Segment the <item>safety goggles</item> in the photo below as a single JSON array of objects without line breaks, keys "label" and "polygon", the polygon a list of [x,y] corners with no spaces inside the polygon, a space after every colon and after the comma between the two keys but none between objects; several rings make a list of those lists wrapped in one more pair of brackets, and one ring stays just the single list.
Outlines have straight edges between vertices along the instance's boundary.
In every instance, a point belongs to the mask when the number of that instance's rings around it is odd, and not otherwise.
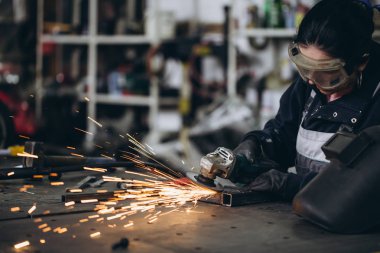
[{"label": "safety goggles", "polygon": [[306,81],[310,80],[325,91],[332,91],[338,89],[342,86],[346,85],[350,78],[345,69],[345,62],[339,59],[317,60],[312,59],[302,54],[299,47],[297,43],[291,42],[288,48],[288,53],[290,58],[296,66],[298,70],[301,77]]}]

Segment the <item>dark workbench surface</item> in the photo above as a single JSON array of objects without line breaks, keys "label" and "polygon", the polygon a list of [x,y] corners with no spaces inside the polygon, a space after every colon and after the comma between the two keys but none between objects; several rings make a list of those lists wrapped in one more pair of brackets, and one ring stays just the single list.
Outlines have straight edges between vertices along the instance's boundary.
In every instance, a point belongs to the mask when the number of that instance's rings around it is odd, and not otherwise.
[{"label": "dark workbench surface", "polygon": [[[26,192],[20,192],[19,188],[28,182],[21,180],[0,181],[0,252],[34,252],[62,253],[73,252],[89,253],[106,252],[240,252],[372,252],[380,251],[380,231],[359,235],[342,235],[329,233],[303,220],[292,213],[290,204],[277,202],[238,207],[227,207],[206,203],[198,203],[197,207],[187,212],[184,208],[161,217],[155,222],[150,225],[145,217],[148,213],[140,213],[129,217],[122,221],[116,219],[100,222],[93,220],[86,222],[78,222],[96,212],[85,212],[93,209],[93,204],[79,204],[73,208],[65,207],[61,200],[65,188],[92,173],[76,172],[63,175],[64,186],[51,186],[47,180],[40,182],[31,182],[35,186]],[[38,226],[45,223],[53,229],[57,227],[67,228],[67,232],[60,234],[52,231],[44,232]],[[123,238],[128,238],[129,242],[128,250],[122,249],[112,250],[112,246]],[[30,246],[17,250],[12,246],[26,240],[30,242]],[[32,217],[28,217],[27,211],[35,202],[37,208]],[[21,212],[11,212],[10,207],[20,206]],[[130,220],[134,221],[134,225],[130,227],[123,227]],[[89,236],[96,232],[101,232],[100,236],[93,238]],[[47,243],[41,244],[39,239],[44,239]],[[165,211],[170,209],[162,207]]]}]

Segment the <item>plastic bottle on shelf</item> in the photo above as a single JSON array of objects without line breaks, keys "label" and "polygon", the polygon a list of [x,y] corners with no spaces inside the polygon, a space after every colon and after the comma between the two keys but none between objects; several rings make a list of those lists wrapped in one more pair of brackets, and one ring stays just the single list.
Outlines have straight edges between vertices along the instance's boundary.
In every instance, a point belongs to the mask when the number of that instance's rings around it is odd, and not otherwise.
[{"label": "plastic bottle on shelf", "polygon": [[295,13],[295,25],[297,28],[300,24],[303,18],[308,11],[309,9],[310,8],[301,1],[300,0],[297,4],[296,10]]},{"label": "plastic bottle on shelf", "polygon": [[264,6],[264,26],[268,28],[283,28],[284,26],[284,20],[282,6],[282,1],[280,0],[266,0]]},{"label": "plastic bottle on shelf", "polygon": [[262,23],[261,25],[259,14],[259,9],[257,5],[251,5],[253,6],[249,6],[247,10],[248,12],[249,17],[249,21],[247,25],[247,28],[252,28],[261,27]]},{"label": "plastic bottle on shelf", "polygon": [[290,1],[284,1],[283,5],[283,9],[284,23],[286,28],[294,28],[295,26],[295,5]]}]

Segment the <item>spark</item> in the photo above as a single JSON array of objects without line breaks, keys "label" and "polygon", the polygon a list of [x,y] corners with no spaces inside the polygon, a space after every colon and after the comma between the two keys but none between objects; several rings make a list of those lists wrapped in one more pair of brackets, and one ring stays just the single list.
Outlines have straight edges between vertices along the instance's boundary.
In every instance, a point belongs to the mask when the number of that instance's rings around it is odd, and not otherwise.
[{"label": "spark", "polygon": [[33,213],[36,209],[36,204],[35,204],[28,210],[28,214],[29,214]]},{"label": "spark", "polygon": [[17,135],[21,138],[28,139],[29,141],[30,137],[22,135]]},{"label": "spark", "polygon": [[148,223],[151,224],[155,222],[155,220],[156,222],[158,218],[154,218],[150,220],[149,219]]},{"label": "spark", "polygon": [[103,172],[103,173],[107,171],[107,169],[101,168],[95,168],[87,167],[83,167],[84,170],[87,170],[99,172]]},{"label": "spark", "polygon": [[66,148],[68,149],[75,150],[77,149],[75,147],[67,146]]},{"label": "spark", "polygon": [[152,147],[145,143],[145,147],[146,146],[149,148],[150,152],[152,155],[156,155],[154,152]]},{"label": "spark", "polygon": [[91,100],[87,97],[84,97],[85,100],[89,102]]},{"label": "spark", "polygon": [[103,127],[102,124],[101,124],[90,117],[88,116],[87,118],[100,127]]},{"label": "spark", "polygon": [[21,152],[23,153],[17,153],[17,156],[23,157],[38,158],[38,156],[37,155],[33,155],[29,153],[25,152]]},{"label": "spark", "polygon": [[49,226],[47,225],[49,224],[45,223],[38,226],[39,229],[43,229]]},{"label": "spark", "polygon": [[9,210],[12,212],[19,212],[21,210],[20,207],[13,207]]},{"label": "spark", "polygon": [[174,209],[173,209],[167,212],[160,214],[160,216],[163,216],[168,214],[179,210],[178,208]]},{"label": "spark", "polygon": [[90,235],[91,239],[92,238],[100,236],[102,234],[100,232],[96,232],[91,234]]},{"label": "spark", "polygon": [[69,201],[71,202],[67,202],[66,201],[65,206],[70,206],[75,205],[75,202],[73,201]]},{"label": "spark", "polygon": [[29,241],[25,241],[14,245],[15,250],[16,249],[19,249],[30,245],[30,242]]},{"label": "spark", "polygon": [[91,135],[93,135],[93,133],[80,129],[75,127],[74,129],[81,132]]},{"label": "spark", "polygon": [[125,173],[130,174],[139,175],[145,177],[153,178],[157,179],[158,178],[154,176],[150,176],[143,173],[133,172],[129,171],[125,171]]},{"label": "spark", "polygon": [[121,152],[131,155],[138,158],[141,157],[139,155],[126,151],[121,150]]},{"label": "spark", "polygon": [[55,186],[60,186],[64,185],[64,182],[51,182],[50,185]]},{"label": "spark", "polygon": [[58,227],[56,228],[52,231],[60,234],[64,233],[68,231],[68,230],[69,229],[65,228]]},{"label": "spark", "polygon": [[100,156],[113,160],[114,158],[111,157],[104,154],[100,154]]},{"label": "spark", "polygon": [[11,176],[15,174],[15,172],[13,171],[8,173],[7,172],[7,176]]},{"label": "spark", "polygon": [[44,233],[51,231],[51,227],[47,227],[42,230]]},{"label": "spark", "polygon": [[85,199],[80,201],[82,203],[91,203],[98,202],[98,199]]},{"label": "spark", "polygon": [[83,190],[78,188],[73,188],[71,189],[67,189],[68,192],[73,193],[78,193],[83,192]]},{"label": "spark", "polygon": [[85,156],[75,153],[70,153],[70,155],[78,157],[83,157]]},{"label": "spark", "polygon": [[135,223],[131,222],[127,223],[129,224],[124,225],[125,228],[135,225],[133,224]]},{"label": "spark", "polygon": [[43,244],[45,244],[46,243],[45,239],[40,239],[40,243]]}]

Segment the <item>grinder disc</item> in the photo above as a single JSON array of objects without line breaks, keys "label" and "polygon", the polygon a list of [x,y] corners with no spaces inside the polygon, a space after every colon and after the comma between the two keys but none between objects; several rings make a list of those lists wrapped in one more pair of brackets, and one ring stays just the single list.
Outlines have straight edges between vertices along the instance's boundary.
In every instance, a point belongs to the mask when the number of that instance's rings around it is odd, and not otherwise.
[{"label": "grinder disc", "polygon": [[203,187],[216,191],[220,192],[224,189],[222,185],[217,182],[214,181],[216,180],[211,180],[209,184],[207,181],[198,179],[201,176],[195,173],[191,172],[187,172],[186,175],[191,181],[202,187]]}]

